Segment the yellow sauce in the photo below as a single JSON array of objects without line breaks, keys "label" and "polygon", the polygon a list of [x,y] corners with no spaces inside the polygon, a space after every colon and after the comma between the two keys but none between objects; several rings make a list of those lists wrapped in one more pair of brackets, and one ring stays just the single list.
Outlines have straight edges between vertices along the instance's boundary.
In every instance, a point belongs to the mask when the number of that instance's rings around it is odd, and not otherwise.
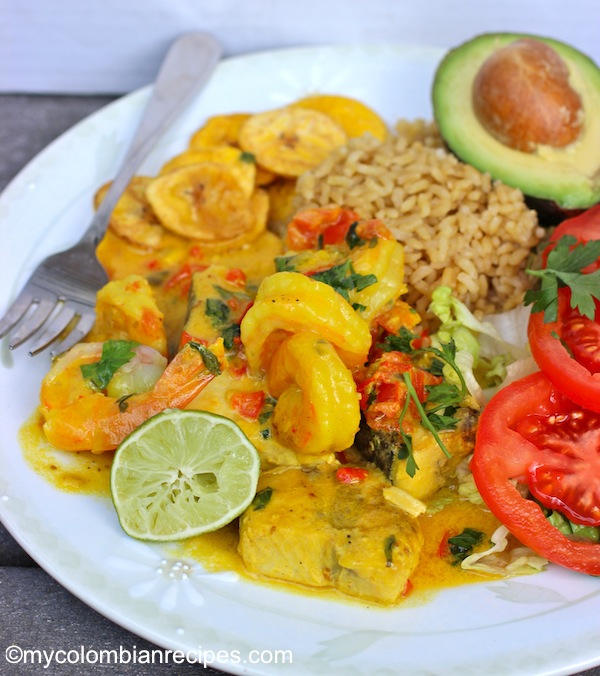
[{"label": "yellow sauce", "polygon": [[[488,511],[465,501],[454,501],[433,515],[424,515],[419,518],[425,539],[419,565],[411,578],[412,588],[403,602],[419,603],[429,601],[433,594],[445,588],[480,582],[491,578],[462,570],[459,565],[452,565],[452,557],[439,555],[439,545],[448,533],[458,534],[467,526],[485,533],[486,540],[480,549],[488,547],[487,540],[500,523]],[[25,459],[33,470],[58,489],[67,492],[110,498],[110,470],[113,453],[67,452],[58,450],[46,442],[41,425],[41,417],[36,412],[20,431],[20,441]],[[374,604],[343,596],[334,590],[313,589],[254,575],[247,571],[238,552],[238,520],[217,531],[195,537],[179,544],[180,556],[195,559],[210,572],[232,571],[253,582],[297,594],[308,595],[364,606],[380,607]]]},{"label": "yellow sauce", "polygon": [[110,497],[110,470],[113,453],[94,454],[90,452],[70,452],[58,450],[46,441],[42,428],[42,419],[39,413],[35,413],[20,430],[19,439],[26,460],[33,470],[58,489],[67,492],[106,497]]},{"label": "yellow sauce", "polygon": [[[165,324],[169,335],[176,335],[183,322],[186,310],[185,295],[182,290],[165,288],[165,281],[185,263],[215,263],[244,269],[249,282],[256,281],[273,272],[273,260],[281,251],[281,240],[267,231],[253,244],[237,250],[206,256],[179,237],[167,233],[160,251],[145,251],[127,243],[109,231],[98,248],[99,258],[108,271],[110,278],[121,278],[134,273],[147,276],[153,286],[159,306],[165,315]],[[429,599],[433,593],[443,588],[479,582],[484,578],[453,565],[450,556],[438,556],[439,545],[447,532],[458,534],[467,526],[484,532],[487,538],[481,549],[488,549],[487,540],[499,524],[489,513],[467,502],[454,502],[436,514],[419,517],[425,538],[425,545],[418,568],[411,580],[412,588],[407,595],[411,603]],[[62,491],[110,498],[110,470],[113,453],[66,452],[55,449],[44,439],[41,416],[36,413],[20,430],[20,440],[25,459],[32,468],[52,485]],[[343,596],[334,590],[313,589],[252,575],[246,571],[238,550],[238,525],[236,521],[218,531],[190,539],[180,545],[181,556],[194,558],[208,571],[233,571],[255,583],[269,585],[289,592],[334,599],[342,602],[378,607],[373,604]],[[248,377],[236,380],[228,375],[212,382],[190,406],[233,415],[228,403],[232,391],[257,387]],[[261,443],[260,427],[233,414],[234,418],[257,446],[262,457],[263,466],[269,466],[275,458],[293,465],[298,459],[292,451],[287,451],[289,457],[280,455],[286,451],[274,440]]]}]

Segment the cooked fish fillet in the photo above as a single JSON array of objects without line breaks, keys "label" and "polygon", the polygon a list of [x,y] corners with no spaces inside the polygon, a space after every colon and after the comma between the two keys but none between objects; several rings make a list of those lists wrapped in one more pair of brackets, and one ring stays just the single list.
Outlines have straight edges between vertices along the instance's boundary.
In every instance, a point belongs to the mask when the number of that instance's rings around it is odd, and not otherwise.
[{"label": "cooked fish fillet", "polygon": [[261,508],[256,502],[241,516],[239,551],[247,568],[253,572],[268,577],[314,587],[331,587],[349,595],[384,604],[394,603],[401,597],[410,576],[416,567],[423,544],[423,536],[417,520],[386,501],[382,489],[390,484],[375,467],[364,480],[355,484],[345,484],[336,479],[336,469],[327,465],[318,468],[304,469],[298,467],[275,470],[262,474],[257,492],[264,497],[270,490],[270,500]]}]

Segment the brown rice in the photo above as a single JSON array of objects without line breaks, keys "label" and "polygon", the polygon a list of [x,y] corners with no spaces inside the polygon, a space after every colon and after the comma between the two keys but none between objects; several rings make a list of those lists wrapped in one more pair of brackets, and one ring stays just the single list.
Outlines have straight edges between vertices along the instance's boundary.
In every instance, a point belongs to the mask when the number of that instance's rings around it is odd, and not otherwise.
[{"label": "brown rice", "polygon": [[338,205],[355,210],[362,218],[380,218],[405,247],[406,282],[409,288],[406,299],[422,314],[426,310],[432,290],[440,285],[446,285],[478,315],[513,308],[521,302],[529,281],[524,269],[531,250],[543,236],[536,213],[527,207],[521,192],[491,179],[447,152],[434,124],[399,122],[394,136],[382,143],[370,137],[355,139],[337,150],[320,166],[299,178],[294,206],[301,208]]}]

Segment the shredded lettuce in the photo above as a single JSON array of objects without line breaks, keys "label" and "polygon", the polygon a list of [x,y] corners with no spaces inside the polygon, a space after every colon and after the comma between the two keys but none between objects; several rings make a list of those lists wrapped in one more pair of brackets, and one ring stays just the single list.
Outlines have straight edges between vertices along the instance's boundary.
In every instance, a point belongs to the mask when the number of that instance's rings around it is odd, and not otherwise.
[{"label": "shredded lettuce", "polygon": [[562,533],[567,536],[582,540],[589,540],[592,542],[600,542],[600,527],[590,526],[575,523],[571,521],[564,515],[560,512],[552,509],[546,517],[550,523]]},{"label": "shredded lettuce", "polygon": [[462,570],[505,576],[523,575],[540,572],[549,563],[546,559],[537,555],[530,549],[522,545],[508,549],[508,542],[509,530],[504,526],[499,526],[491,536],[492,547],[485,551],[472,554],[464,559],[461,564]]},{"label": "shredded lettuce", "polygon": [[[431,304],[428,309],[440,319],[440,327],[432,337],[433,344],[454,342],[457,350],[456,361],[465,379],[470,393],[482,406],[498,388],[512,381],[538,369],[530,356],[526,332],[529,310],[522,307],[506,312],[486,317],[484,321],[479,321],[464,304],[453,296],[450,287],[440,286],[433,291]],[[445,376],[451,380],[453,374],[444,372]]]},{"label": "shredded lettuce", "polygon": [[483,505],[485,504],[479,492],[475,483],[469,464],[473,454],[471,454],[461,460],[456,469],[456,475],[458,482],[458,492],[461,497],[476,505]]}]

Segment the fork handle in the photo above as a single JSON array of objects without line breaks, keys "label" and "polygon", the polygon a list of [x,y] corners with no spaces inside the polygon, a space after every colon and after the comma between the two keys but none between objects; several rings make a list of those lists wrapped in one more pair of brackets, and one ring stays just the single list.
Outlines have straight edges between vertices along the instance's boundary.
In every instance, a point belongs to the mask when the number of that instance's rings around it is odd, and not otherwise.
[{"label": "fork handle", "polygon": [[201,32],[190,32],[183,35],[175,41],[167,53],[156,79],[151,96],[136,132],[118,172],[80,242],[91,242],[96,246],[105,233],[110,216],[117,202],[142,163],[161,136],[208,80],[222,55],[222,47],[212,35]]}]

